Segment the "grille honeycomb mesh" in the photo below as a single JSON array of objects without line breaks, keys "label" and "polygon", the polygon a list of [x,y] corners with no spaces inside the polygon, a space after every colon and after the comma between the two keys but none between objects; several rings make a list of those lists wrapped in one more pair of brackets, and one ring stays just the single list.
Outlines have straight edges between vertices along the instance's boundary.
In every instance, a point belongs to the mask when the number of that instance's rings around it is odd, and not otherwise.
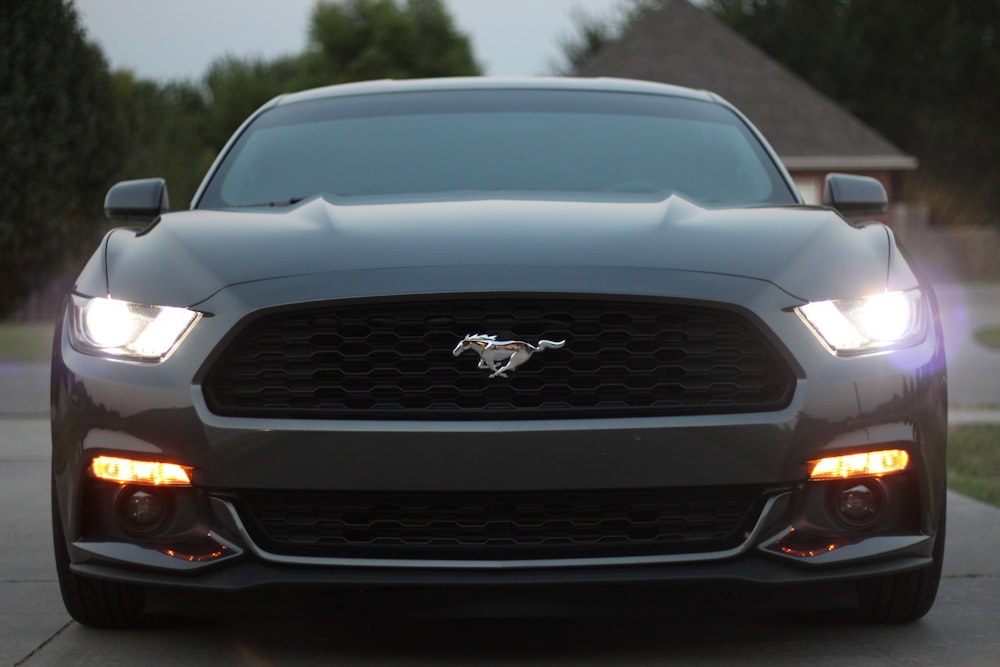
[{"label": "grille honeycomb mesh", "polygon": [[272,553],[334,557],[401,558],[531,558],[615,556],[722,550],[742,543],[760,512],[762,492],[750,486],[672,490],[506,493],[344,493],[240,492],[238,504],[253,539]]},{"label": "grille honeycomb mesh", "polygon": [[[625,300],[545,298],[479,298],[430,301],[341,303],[323,307],[270,313],[253,320],[227,345],[202,382],[210,409],[226,416],[422,419],[569,418],[582,416],[694,414],[772,410],[787,406],[795,380],[792,371],[758,328],[738,312],[683,304]],[[466,334],[487,333],[535,344],[541,339],[566,340],[564,348],[539,351],[507,377],[490,378],[472,350],[455,357],[451,351]]]}]

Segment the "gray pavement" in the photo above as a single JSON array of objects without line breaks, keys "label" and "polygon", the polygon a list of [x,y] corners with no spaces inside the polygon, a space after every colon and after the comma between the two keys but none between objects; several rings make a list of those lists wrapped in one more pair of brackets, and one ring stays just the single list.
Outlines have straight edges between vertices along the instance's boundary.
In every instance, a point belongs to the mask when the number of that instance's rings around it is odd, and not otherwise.
[{"label": "gray pavement", "polygon": [[996,424],[1000,423],[1000,410],[996,409],[982,409],[957,407],[952,406],[949,411],[949,425],[956,426],[975,424]]},{"label": "gray pavement", "polygon": [[49,409],[49,363],[31,363],[0,361],[0,416],[26,416],[47,414]]},{"label": "gray pavement", "polygon": [[31,654],[43,643],[65,628],[70,619],[62,607],[55,576],[49,506],[49,476],[50,446],[47,421],[39,419],[0,418],[0,665],[11,665]]}]

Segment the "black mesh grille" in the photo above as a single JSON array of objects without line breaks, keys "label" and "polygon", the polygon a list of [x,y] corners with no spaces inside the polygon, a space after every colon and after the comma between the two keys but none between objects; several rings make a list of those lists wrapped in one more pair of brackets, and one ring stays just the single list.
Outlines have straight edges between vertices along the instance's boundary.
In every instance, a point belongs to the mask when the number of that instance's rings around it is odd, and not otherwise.
[{"label": "black mesh grille", "polygon": [[236,502],[254,542],[270,552],[289,555],[372,558],[456,558],[465,559],[623,556],[717,551],[734,547],[744,541],[761,511],[763,496],[760,489],[740,487],[667,490],[516,493],[331,493],[241,492]]},{"label": "black mesh grille", "polygon": [[[342,303],[320,308],[272,313],[251,322],[225,349],[202,383],[210,409],[221,415],[248,416],[474,419],[479,418],[554,418],[588,416],[694,414],[781,409],[790,401],[794,380],[792,371],[757,327],[740,314],[727,310],[671,303],[577,299],[504,299],[483,297],[472,300]],[[490,372],[477,367],[478,356],[471,350],[454,357],[453,350],[464,335],[486,333],[536,344],[541,339],[566,342],[565,347],[540,351],[506,377],[489,378]]]}]

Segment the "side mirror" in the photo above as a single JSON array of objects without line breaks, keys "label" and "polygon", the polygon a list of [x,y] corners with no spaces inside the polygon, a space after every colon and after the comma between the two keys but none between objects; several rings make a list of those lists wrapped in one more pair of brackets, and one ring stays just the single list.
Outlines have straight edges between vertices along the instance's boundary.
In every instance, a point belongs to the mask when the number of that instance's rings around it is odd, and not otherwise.
[{"label": "side mirror", "polygon": [[111,187],[106,196],[104,206],[105,214],[108,220],[126,222],[132,221],[151,222],[163,213],[169,211],[169,199],[165,180],[160,178],[123,181]]},{"label": "side mirror", "polygon": [[888,200],[886,190],[876,178],[836,173],[831,173],[826,176],[822,201],[823,205],[835,209],[845,217],[876,216],[885,213],[888,207]]}]

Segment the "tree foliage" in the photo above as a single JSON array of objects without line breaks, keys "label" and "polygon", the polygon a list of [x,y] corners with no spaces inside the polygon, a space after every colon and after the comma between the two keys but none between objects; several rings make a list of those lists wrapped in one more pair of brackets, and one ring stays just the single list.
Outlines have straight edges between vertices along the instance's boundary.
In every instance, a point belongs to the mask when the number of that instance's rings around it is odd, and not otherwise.
[{"label": "tree foliage", "polygon": [[300,88],[309,87],[309,84],[299,82],[302,76],[301,56],[281,58],[271,61],[256,59],[242,59],[226,56],[212,63],[202,81],[206,107],[205,128],[207,143],[214,153],[219,149],[250,113],[275,96]]},{"label": "tree foliage", "polygon": [[93,235],[107,181],[117,166],[117,137],[109,110],[114,109],[114,97],[106,63],[99,49],[86,41],[72,5],[64,0],[33,0],[29,2],[2,0],[2,20],[0,24],[0,141],[4,154],[0,167],[0,263],[5,278],[0,283],[0,315],[10,311],[18,297],[37,285],[52,268],[61,264],[74,246]]},{"label": "tree foliage", "polygon": [[1000,223],[1000,133],[998,129],[1000,102],[1000,0],[939,0],[932,3],[890,0],[710,0],[709,10],[758,46],[921,161],[921,169],[907,178],[903,196],[930,201],[937,219],[958,223]]},{"label": "tree foliage", "polygon": [[394,0],[343,0],[318,2],[311,15],[308,48],[300,54],[273,59],[224,57],[212,62],[199,85],[184,83],[158,84],[117,73],[116,86],[125,116],[122,125],[132,152],[122,179],[155,174],[167,180],[174,208],[186,207],[211,161],[230,136],[253,111],[277,95],[296,90],[365,79],[430,77],[479,74],[467,37],[458,32],[440,0],[409,0],[403,5]]},{"label": "tree foliage", "polygon": [[341,82],[383,78],[399,79],[481,74],[473,57],[468,38],[457,31],[441,0],[407,0],[404,6],[393,0],[350,0],[345,2],[320,2],[314,10],[309,31],[310,46],[306,56],[314,76],[328,78],[328,82]]},{"label": "tree foliage", "polygon": [[162,84],[137,78],[129,71],[121,70],[112,74],[116,100],[114,114],[122,145],[119,167],[115,180],[155,177],[168,177],[171,193],[171,203],[174,208],[184,208],[216,154],[209,147],[211,113],[201,87],[185,82]]},{"label": "tree foliage", "polygon": [[161,83],[142,79],[127,71],[110,72],[100,49],[87,42],[70,0],[0,0],[0,141],[5,153],[0,166],[0,262],[4,275],[0,295],[0,318],[12,310],[19,298],[41,285],[73,255],[76,260],[87,256],[104,225],[100,209],[105,191],[116,180],[159,176],[167,179],[173,208],[185,208],[218,151],[246,117],[267,100],[286,92],[329,84],[373,78],[406,78],[480,74],[467,37],[457,31],[441,0],[324,0],[315,5],[311,19],[308,48],[300,54],[270,60],[224,57],[212,63],[201,81]]}]

